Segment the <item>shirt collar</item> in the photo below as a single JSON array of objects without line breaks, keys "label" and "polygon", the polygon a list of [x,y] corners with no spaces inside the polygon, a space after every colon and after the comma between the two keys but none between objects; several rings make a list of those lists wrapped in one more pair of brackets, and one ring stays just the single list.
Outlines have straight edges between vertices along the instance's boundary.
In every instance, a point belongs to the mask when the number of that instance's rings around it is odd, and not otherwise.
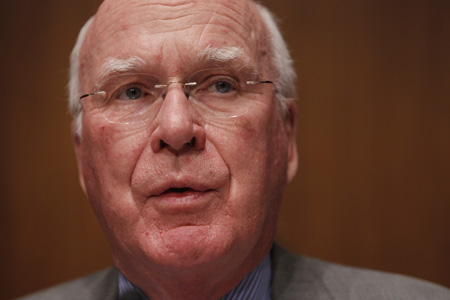
[{"label": "shirt collar", "polygon": [[[250,300],[271,300],[271,260],[270,255],[267,255],[263,261],[233,289],[220,300],[239,300],[243,299]],[[124,300],[149,300],[145,295],[119,272],[118,284],[119,286],[119,299]]]}]

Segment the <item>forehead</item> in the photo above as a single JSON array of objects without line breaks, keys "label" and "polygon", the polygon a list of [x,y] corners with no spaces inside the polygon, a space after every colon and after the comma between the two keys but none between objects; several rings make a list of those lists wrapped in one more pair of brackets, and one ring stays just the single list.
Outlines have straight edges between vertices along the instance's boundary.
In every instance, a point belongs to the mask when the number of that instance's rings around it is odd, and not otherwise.
[{"label": "forehead", "polygon": [[131,57],[140,57],[152,68],[163,67],[168,73],[178,73],[181,69],[198,62],[193,58],[198,58],[198,54],[202,49],[240,47],[245,57],[254,59],[255,63],[265,50],[260,43],[262,39],[258,36],[263,32],[255,6],[252,2],[244,0],[234,1],[230,0],[162,1],[141,0],[137,1],[106,0],[100,8],[90,29],[82,50],[82,66],[89,67],[92,76],[101,71],[102,65],[111,58],[125,59]]}]

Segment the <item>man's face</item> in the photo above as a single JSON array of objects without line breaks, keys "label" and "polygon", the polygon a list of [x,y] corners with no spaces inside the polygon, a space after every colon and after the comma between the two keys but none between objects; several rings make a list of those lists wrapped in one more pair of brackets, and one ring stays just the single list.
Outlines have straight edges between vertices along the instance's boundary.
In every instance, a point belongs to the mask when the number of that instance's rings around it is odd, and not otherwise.
[{"label": "man's face", "polygon": [[[138,124],[121,124],[111,123],[95,109],[83,108],[82,135],[75,138],[75,146],[82,185],[91,202],[111,245],[115,262],[121,269],[131,265],[138,270],[156,266],[184,268],[200,267],[219,261],[223,267],[235,268],[249,261],[253,264],[261,260],[272,244],[283,187],[293,176],[296,170],[294,115],[285,119],[279,108],[273,92],[261,95],[246,114],[229,118],[208,118],[194,109],[178,84],[171,84],[161,107],[154,119]],[[174,1],[171,5],[134,1],[107,1],[101,8],[81,50],[82,86],[83,92],[92,92],[100,78],[112,65],[104,63],[112,59],[129,61],[130,57],[140,58],[143,64],[127,67],[127,72],[142,72],[155,74],[167,81],[186,81],[189,76],[199,70],[217,66],[217,61],[211,62],[207,55],[198,56],[207,49],[241,49],[236,61],[225,61],[226,67],[236,72],[245,72],[240,68],[244,63],[260,73],[263,79],[275,80],[267,68],[269,64],[255,38],[261,29],[256,17],[249,17],[254,8],[245,1]],[[296,111],[290,104],[291,113]]]}]

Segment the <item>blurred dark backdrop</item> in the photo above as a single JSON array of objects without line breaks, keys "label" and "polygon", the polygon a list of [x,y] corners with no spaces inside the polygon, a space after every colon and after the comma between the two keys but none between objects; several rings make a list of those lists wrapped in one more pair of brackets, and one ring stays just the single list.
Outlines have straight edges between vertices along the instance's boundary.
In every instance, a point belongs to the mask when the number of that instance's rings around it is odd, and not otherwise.
[{"label": "blurred dark backdrop", "polygon": [[[407,274],[450,286],[450,118],[450,1],[446,0],[305,0],[264,1],[277,14],[293,55],[298,73],[299,107],[298,141],[300,164],[298,175],[287,190],[279,224],[278,240],[290,250],[342,263]],[[0,162],[1,206],[0,299],[9,299],[108,266],[111,262],[108,246],[86,199],[78,185],[77,171],[70,138],[70,118],[67,113],[65,91],[69,54],[81,26],[95,11],[100,1],[75,0],[1,1],[0,52],[1,56]]]}]

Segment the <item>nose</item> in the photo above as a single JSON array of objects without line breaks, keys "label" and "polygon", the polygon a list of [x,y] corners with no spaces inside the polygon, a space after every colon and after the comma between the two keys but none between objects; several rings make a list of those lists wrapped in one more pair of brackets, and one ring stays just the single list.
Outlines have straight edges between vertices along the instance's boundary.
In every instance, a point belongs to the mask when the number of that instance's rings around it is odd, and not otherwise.
[{"label": "nose", "polygon": [[156,128],[152,133],[150,139],[152,150],[156,153],[166,148],[177,153],[184,150],[193,149],[202,150],[205,146],[206,138],[203,126],[200,122],[200,117],[194,110],[180,84],[177,83],[168,85],[163,102],[155,119],[156,124]]}]

